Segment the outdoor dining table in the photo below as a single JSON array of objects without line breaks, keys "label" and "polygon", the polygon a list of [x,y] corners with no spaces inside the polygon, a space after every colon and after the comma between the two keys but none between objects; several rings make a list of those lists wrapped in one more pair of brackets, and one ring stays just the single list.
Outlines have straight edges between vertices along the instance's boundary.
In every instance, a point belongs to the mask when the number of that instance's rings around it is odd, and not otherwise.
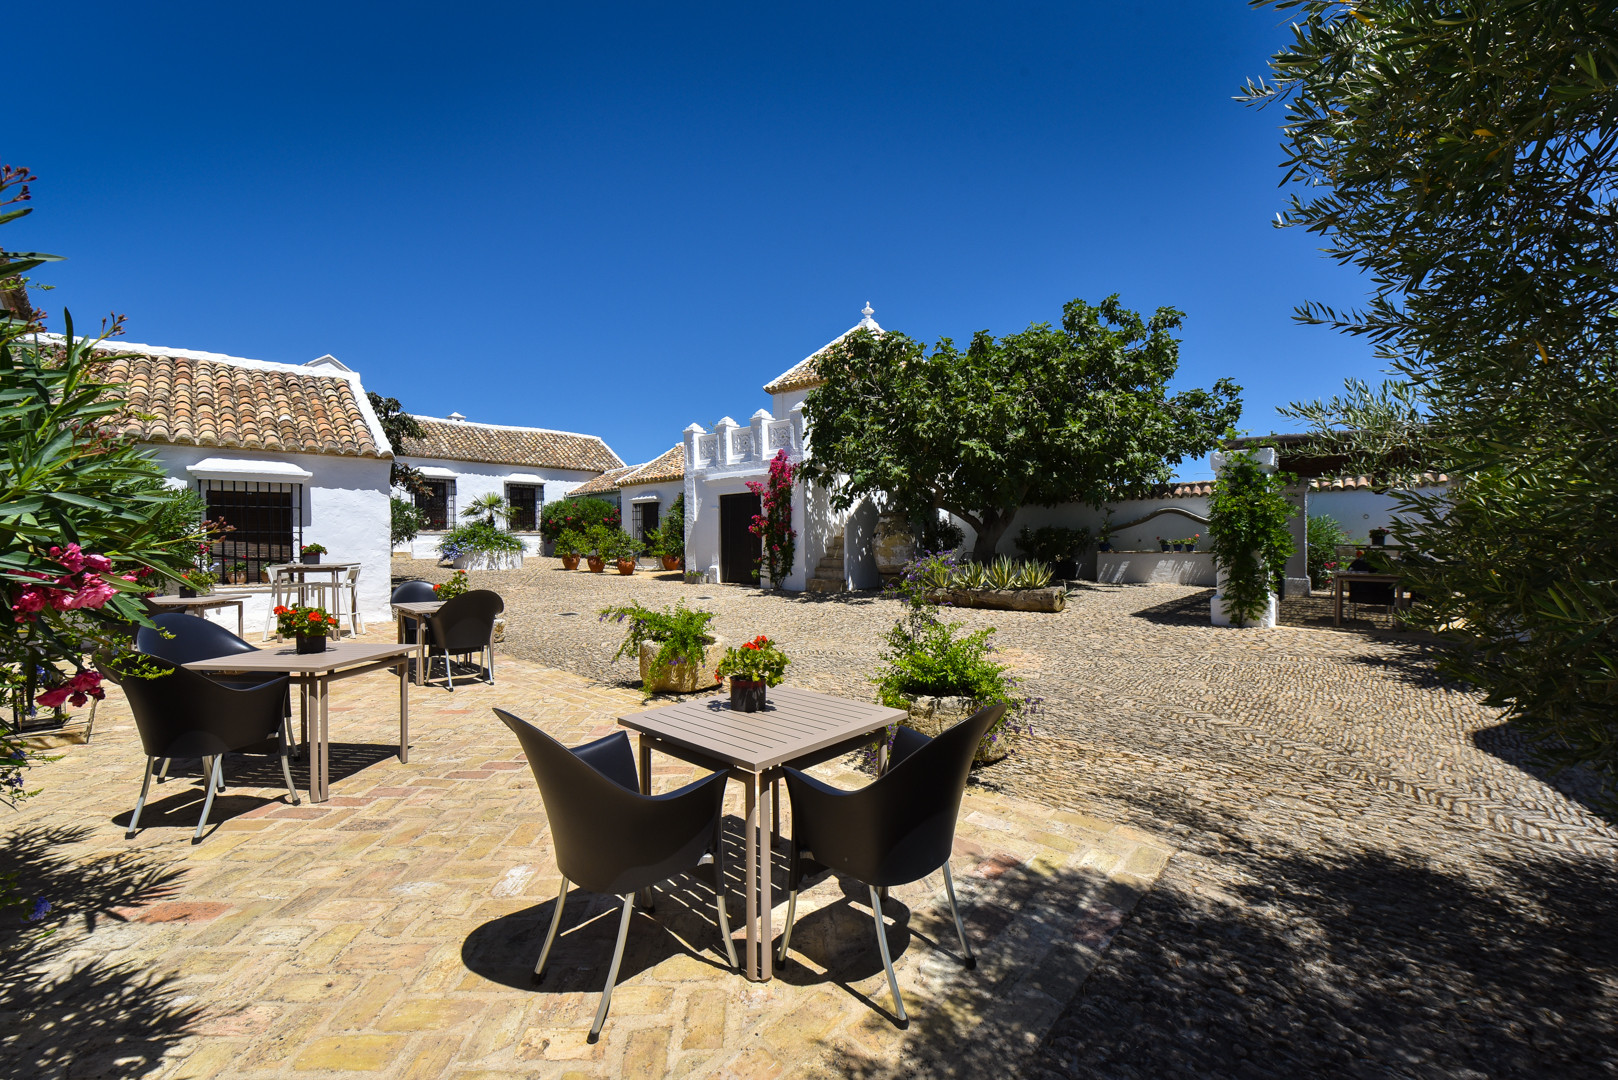
[{"label": "outdoor dining table", "polygon": [[[278,602],[281,596],[278,578],[296,578],[295,586],[299,604],[306,604],[308,588],[313,585],[324,591],[336,588],[341,576],[351,568],[363,566],[359,561],[342,561],[338,562],[272,564],[266,568]],[[330,574],[330,582],[307,582],[310,575]]]},{"label": "outdoor dining table", "polygon": [[397,641],[404,643],[406,621],[413,622],[416,627],[416,642],[414,646],[417,652],[416,681],[419,686],[424,684],[427,658],[425,630],[428,618],[439,610],[446,601],[445,600],[393,603],[392,607],[397,623]]},{"label": "outdoor dining table", "polygon": [[1343,570],[1333,572],[1334,606],[1334,625],[1341,626],[1346,582],[1391,583],[1394,589],[1394,608],[1402,606],[1400,602],[1401,594],[1408,598],[1408,591],[1403,587],[1401,577],[1396,574]]},{"label": "outdoor dining table", "polygon": [[773,786],[787,764],[805,768],[869,745],[872,735],[906,716],[902,710],[781,685],[769,690],[766,710],[750,713],[733,711],[728,698],[709,696],[619,717],[619,724],[638,732],[642,793],[651,794],[651,754],[654,750],[708,769],[730,768],[745,787],[745,901],[746,943],[743,975],[756,982],[772,979],[772,845],[766,834],[774,800]]},{"label": "outdoor dining table", "polygon": [[314,804],[329,799],[329,737],[328,704],[330,683],[388,668],[397,669],[399,676],[399,761],[408,762],[408,656],[416,647],[408,645],[379,645],[328,641],[325,651],[300,655],[292,645],[279,649],[263,649],[192,662],[183,666],[190,670],[213,674],[287,675],[301,688],[301,716],[308,734],[309,778],[309,799]]},{"label": "outdoor dining table", "polygon": [[173,609],[191,613],[234,606],[237,612],[238,628],[237,637],[244,637],[244,599],[240,596],[227,596],[216,594],[209,594],[190,597],[171,595],[152,596],[147,599],[147,605],[155,609]]}]

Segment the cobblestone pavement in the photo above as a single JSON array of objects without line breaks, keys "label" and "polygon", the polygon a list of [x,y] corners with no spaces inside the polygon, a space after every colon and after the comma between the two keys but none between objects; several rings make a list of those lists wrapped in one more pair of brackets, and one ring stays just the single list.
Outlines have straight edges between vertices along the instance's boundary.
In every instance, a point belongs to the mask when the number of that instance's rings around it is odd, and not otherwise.
[{"label": "cobblestone pavement", "polygon": [[[979,966],[961,966],[939,876],[894,890],[884,912],[912,1025],[896,1029],[868,907],[855,884],[822,877],[801,898],[791,964],[770,984],[750,984],[724,966],[708,878],[683,877],[659,889],[655,915],[638,915],[601,1042],[585,1041],[617,930],[614,901],[573,890],[546,983],[528,981],[560,885],[540,795],[510,733],[489,714],[499,704],[573,744],[617,729],[615,717],[641,707],[639,694],[522,660],[500,658],[497,685],[412,688],[410,763],[397,761],[397,679],[383,672],[335,684],[332,692],[333,798],[291,807],[271,759],[232,755],[207,840],[189,843],[201,806],[198,763],[178,762],[170,781],[154,788],[135,840],[123,838],[143,764],[131,716],[116,690],[99,711],[93,742],[60,748],[29,777],[42,792],[6,818],[0,867],[55,907],[32,931],[9,919],[0,946],[0,1080],[53,1077],[255,1078],[736,1077],[892,1075],[1012,1068],[1035,1051],[1173,851],[1157,837],[1089,814],[977,788],[965,799],[952,863]],[[739,785],[731,785],[727,890],[731,912],[742,912]],[[654,789],[668,790],[694,777],[691,766],[658,758]],[[835,762],[815,770],[832,782],[854,787],[866,779]],[[514,616],[533,602],[512,594]]]},{"label": "cobblestone pavement", "polygon": [[[1591,811],[1591,785],[1578,775],[1548,778],[1529,763],[1523,742],[1474,693],[1433,676],[1427,644],[1407,636],[1321,628],[1319,597],[1283,617],[1304,624],[1267,631],[1221,631],[1207,625],[1207,590],[1167,586],[1083,587],[1060,614],[960,611],[968,627],[997,626],[1001,654],[1045,701],[1045,715],[1020,755],[983,773],[985,784],[1015,797],[1123,821],[1170,840],[1179,850],[1042,1047],[1038,1076],[1618,1076],[1618,828]],[[528,569],[487,579],[515,602],[511,651],[623,687],[635,684],[629,661],[610,662],[618,632],[591,617],[596,608],[631,597],[656,605],[682,597],[720,614],[715,626],[733,640],[769,632],[796,660],[789,677],[800,684],[860,694],[897,605],[874,595],[822,598],[766,596],[738,587],[686,586],[670,574],[620,578],[564,573],[553,560],[533,560]]]}]

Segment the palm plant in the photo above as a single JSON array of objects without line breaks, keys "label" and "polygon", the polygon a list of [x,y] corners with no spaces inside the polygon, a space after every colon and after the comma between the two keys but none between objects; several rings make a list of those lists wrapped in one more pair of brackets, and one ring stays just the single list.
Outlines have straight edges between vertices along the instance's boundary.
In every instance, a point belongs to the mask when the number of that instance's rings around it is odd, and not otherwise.
[{"label": "palm plant", "polygon": [[468,518],[481,518],[488,524],[493,525],[498,522],[508,524],[512,511],[505,498],[495,492],[488,492],[470,502],[462,512],[462,516]]}]

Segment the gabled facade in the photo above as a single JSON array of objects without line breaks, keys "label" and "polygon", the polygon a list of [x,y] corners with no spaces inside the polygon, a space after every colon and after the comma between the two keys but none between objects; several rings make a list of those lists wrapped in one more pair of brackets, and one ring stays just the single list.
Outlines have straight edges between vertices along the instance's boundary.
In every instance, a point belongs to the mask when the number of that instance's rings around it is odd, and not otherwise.
[{"label": "gabled facade", "polygon": [[456,413],[447,418],[414,416],[423,429],[423,438],[404,440],[397,453],[400,461],[419,470],[431,489],[427,496],[396,492],[399,496],[412,498],[428,515],[429,527],[410,544],[412,557],[434,558],[443,533],[462,520],[461,511],[482,495],[498,494],[514,508],[512,531],[522,538],[528,554],[539,554],[543,543],[537,527],[544,504],[561,498],[603,474],[625,467],[621,459],[597,436],[539,428],[475,423]]}]

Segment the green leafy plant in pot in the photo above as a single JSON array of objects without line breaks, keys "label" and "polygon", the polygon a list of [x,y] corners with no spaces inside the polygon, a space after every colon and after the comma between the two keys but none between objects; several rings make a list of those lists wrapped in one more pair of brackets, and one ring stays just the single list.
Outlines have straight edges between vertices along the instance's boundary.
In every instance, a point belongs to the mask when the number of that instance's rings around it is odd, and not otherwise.
[{"label": "green leafy plant in pot", "polygon": [[719,681],[719,674],[708,677],[723,641],[709,629],[714,613],[686,608],[683,598],[673,606],[659,611],[634,603],[603,608],[598,613],[601,621],[628,622],[626,635],[613,659],[618,659],[631,653],[639,653],[643,698],[649,698],[657,691],[692,692],[710,687]]},{"label": "green leafy plant in pot", "polygon": [[760,635],[753,640],[728,650],[716,669],[716,677],[730,676],[731,701],[732,709],[739,712],[763,711],[767,706],[767,687],[779,685],[790,661],[784,652],[765,635]]}]

